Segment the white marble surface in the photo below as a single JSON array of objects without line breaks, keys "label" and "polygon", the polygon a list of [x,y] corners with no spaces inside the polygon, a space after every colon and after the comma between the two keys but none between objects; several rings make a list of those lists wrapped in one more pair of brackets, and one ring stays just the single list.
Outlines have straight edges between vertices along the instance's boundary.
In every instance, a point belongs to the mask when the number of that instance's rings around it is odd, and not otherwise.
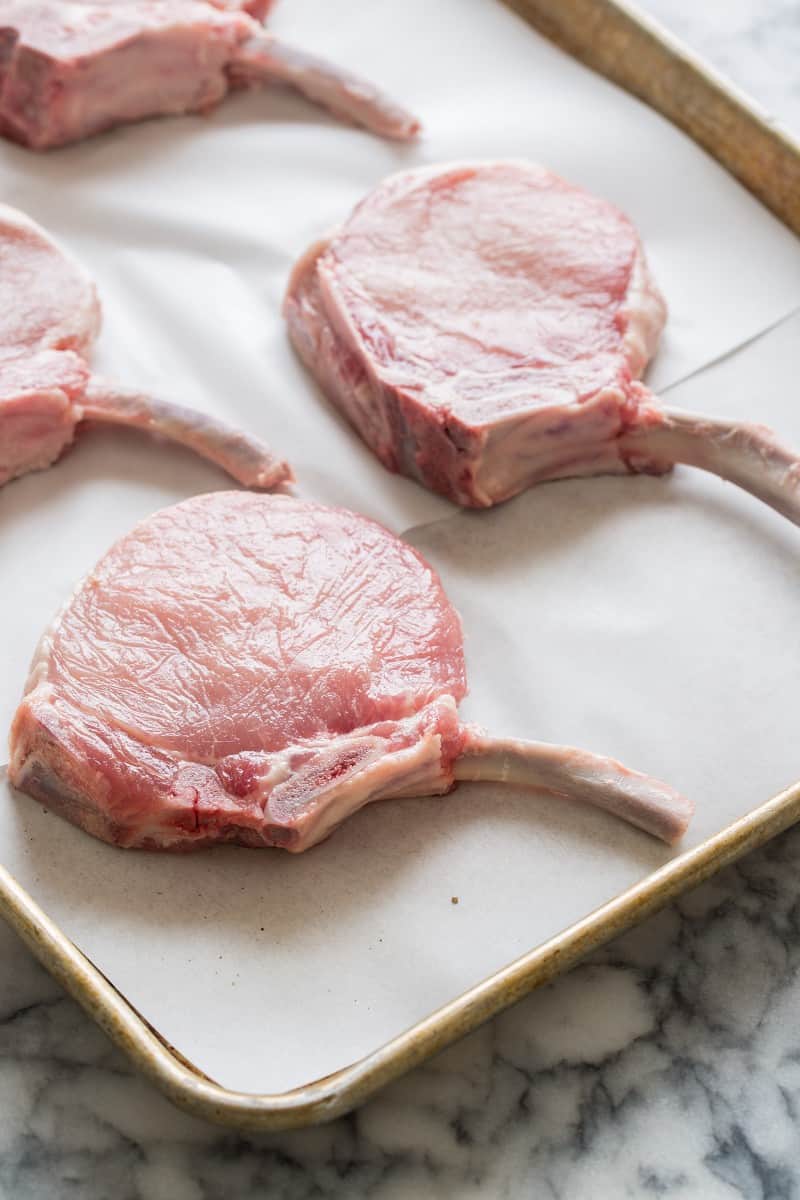
[{"label": "white marble surface", "polygon": [[699,3],[688,0],[638,0],[640,7],[701,54],[754,98],[763,107],[798,136],[800,132],[800,9],[796,0],[703,0]]},{"label": "white marble surface", "polygon": [[[677,1196],[788,1200],[800,1194],[800,906],[796,900],[800,863],[800,829],[788,833],[594,957],[584,965],[388,1090],[353,1116],[322,1129],[275,1136],[241,1137],[206,1126],[179,1114],[138,1077],[5,929],[0,925],[0,1199],[5,1200],[218,1200],[304,1200],[311,1197],[442,1198]],[[796,0],[647,0],[647,8],[714,61],[789,126],[800,131],[800,8]]]}]

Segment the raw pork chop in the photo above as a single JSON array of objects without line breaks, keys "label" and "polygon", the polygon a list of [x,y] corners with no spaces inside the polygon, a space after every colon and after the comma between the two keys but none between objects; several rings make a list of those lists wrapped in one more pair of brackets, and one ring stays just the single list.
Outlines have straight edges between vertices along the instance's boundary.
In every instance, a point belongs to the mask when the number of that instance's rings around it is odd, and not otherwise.
[{"label": "raw pork chop", "polygon": [[92,375],[85,361],[100,327],[100,308],[93,282],[78,263],[56,245],[41,228],[18,211],[0,205],[0,486],[17,476],[52,464],[73,440],[78,426],[88,420],[133,426],[180,443],[220,466],[245,486],[271,487],[292,478],[290,467],[276,458],[265,444],[203,414],[117,386]]},{"label": "raw pork chop", "polygon": [[800,515],[794,480],[800,467],[796,455],[781,448],[768,430],[661,408],[638,379],[656,349],[667,309],[649,272],[638,235],[629,220],[611,204],[569,184],[542,167],[523,162],[487,162],[425,168],[389,178],[359,204],[343,226],[308,250],[293,270],[284,306],[293,345],[326,392],[389,470],[403,472],[462,505],[489,507],[540,481],[596,473],[665,472],[676,462],[691,463],[739,484],[798,522]]},{"label": "raw pork chop", "polygon": [[386,137],[404,139],[416,136],[419,122],[370,84],[281,41],[262,28],[270,0],[0,0],[0,133],[38,151],[76,141],[119,124],[153,116],[209,111],[230,89],[276,83],[290,86],[333,112]]},{"label": "raw pork chop", "polygon": [[148,518],[114,546],[87,578],[42,638],[11,733],[10,781],[96,836],[121,846],[184,850],[222,840],[302,851],[327,835],[350,814],[376,798],[445,794],[457,779],[489,779],[523,783],[588,800],[670,842],[682,836],[691,812],[689,803],[668,787],[602,757],[539,743],[494,740],[459,721],[456,706],[467,690],[460,623],[435,573],[416,551],[370,520],[349,512],[281,496],[218,492],[192,499]]}]

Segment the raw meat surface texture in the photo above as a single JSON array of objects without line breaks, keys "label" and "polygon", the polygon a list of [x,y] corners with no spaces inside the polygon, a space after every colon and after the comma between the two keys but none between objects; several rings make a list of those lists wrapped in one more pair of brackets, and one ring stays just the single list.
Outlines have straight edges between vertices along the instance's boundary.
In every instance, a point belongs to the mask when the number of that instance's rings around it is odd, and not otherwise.
[{"label": "raw meat surface texture", "polygon": [[450,789],[459,727],[454,705],[467,690],[459,620],[433,571],[414,550],[365,517],[295,499],[217,492],[188,501],[148,518],[112,549],[84,582],[40,643],[12,735],[11,780],[98,836],[123,845],[179,848],[224,840],[300,848],[324,835],[344,814],[380,795],[437,793]]},{"label": "raw meat surface texture", "polygon": [[0,206],[0,485],[30,471],[44,468],[56,461],[73,440],[80,425],[89,420],[134,427],[180,443],[213,462],[247,487],[271,487],[293,478],[288,465],[276,458],[264,443],[199,412],[91,377],[86,361],[100,328],[101,312],[95,286],[83,268],[29,217],[6,206]]},{"label": "raw meat surface texture", "polygon": [[96,290],[88,273],[68,252],[57,246],[41,227],[20,212],[5,205],[0,205],[0,351],[73,350],[84,356],[88,354],[100,328],[101,312]]},{"label": "raw meat surface texture", "polygon": [[70,351],[43,350],[21,357],[0,352],[0,485],[30,471],[43,469],[54,463],[73,440],[81,411],[80,402],[89,378],[89,371],[80,356]]},{"label": "raw meat surface texture", "polygon": [[444,794],[458,779],[511,781],[590,801],[670,842],[682,836],[692,807],[669,787],[609,760],[567,747],[492,738],[458,721],[457,704],[467,691],[460,622],[434,571],[415,550],[377,524],[355,513],[281,496],[215,492],[151,516],[115,545],[80,586],[40,642],[11,732],[10,782],[98,837],[121,846],[176,850],[229,841],[301,851],[326,837],[343,819],[374,799]]},{"label": "raw meat surface texture", "polygon": [[571,476],[617,473],[663,474],[679,462],[706,470],[740,486],[800,526],[800,456],[765,426],[717,417],[709,417],[661,406],[639,379],[658,344],[667,309],[648,269],[638,236],[630,221],[612,205],[534,164],[519,161],[469,163],[425,168],[389,178],[359,204],[343,226],[303,254],[292,272],[283,308],[295,349],[328,395],[388,469],[408,475],[460,504],[485,508],[539,482]]},{"label": "raw meat surface texture", "polygon": [[390,470],[406,473],[463,505],[487,506],[505,499],[533,483],[562,476],[628,469],[614,442],[633,421],[644,391],[635,383],[656,348],[667,310],[650,275],[635,227],[618,209],[539,166],[523,162],[488,162],[426,168],[391,177],[366,197],[339,230],[309,250],[294,269],[284,305],[293,344],[327,393]]},{"label": "raw meat surface texture", "polygon": [[270,6],[269,0],[0,0],[0,134],[39,151],[79,140],[120,124],[155,116],[208,112],[233,88],[275,83],[293,87],[318,104],[383,136],[403,139],[415,136],[419,122],[370,84],[276,38],[261,26]]}]

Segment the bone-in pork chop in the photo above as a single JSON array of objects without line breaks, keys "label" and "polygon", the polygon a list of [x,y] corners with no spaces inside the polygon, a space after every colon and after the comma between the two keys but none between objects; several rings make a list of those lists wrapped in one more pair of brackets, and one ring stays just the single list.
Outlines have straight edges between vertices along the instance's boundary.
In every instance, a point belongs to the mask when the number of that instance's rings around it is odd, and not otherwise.
[{"label": "bone-in pork chop", "polygon": [[78,262],[58,246],[38,225],[16,210],[0,205],[0,486],[23,473],[51,465],[72,442],[79,426],[88,420],[135,427],[182,444],[215,463],[246,486],[271,487],[292,478],[289,466],[276,458],[264,443],[201,413],[127,389],[91,375],[86,360],[100,326],[100,306],[93,282]]},{"label": "bone-in pork chop", "polygon": [[336,114],[389,138],[408,139],[420,129],[417,120],[368,83],[276,38],[260,25],[270,7],[269,0],[0,0],[0,132],[9,138],[39,150],[71,143],[122,123],[154,116],[208,111],[232,89],[276,83],[290,86]]},{"label": "bone-in pork chop", "polygon": [[467,691],[460,622],[434,571],[417,552],[376,523],[352,513],[286,497],[239,492],[200,496],[155,514],[116,544],[81,585],[40,642],[11,734],[10,780],[17,786],[96,836],[121,846],[181,850],[221,841],[305,850],[364,804],[380,798],[445,794],[459,777],[526,783],[597,804],[671,842],[681,836],[692,809],[675,791],[610,760],[547,744],[493,739],[459,721],[456,705]]},{"label": "bone-in pork chop", "polygon": [[797,455],[780,447],[768,430],[662,408],[638,379],[656,349],[667,309],[651,276],[634,226],[616,207],[530,162],[483,162],[426,168],[391,177],[363,200],[340,228],[308,250],[293,270],[284,306],[292,342],[314,376],[383,463],[464,505],[490,506],[544,480],[601,473],[662,472],[685,461],[731,479],[798,521],[800,508],[793,480],[800,472]]}]

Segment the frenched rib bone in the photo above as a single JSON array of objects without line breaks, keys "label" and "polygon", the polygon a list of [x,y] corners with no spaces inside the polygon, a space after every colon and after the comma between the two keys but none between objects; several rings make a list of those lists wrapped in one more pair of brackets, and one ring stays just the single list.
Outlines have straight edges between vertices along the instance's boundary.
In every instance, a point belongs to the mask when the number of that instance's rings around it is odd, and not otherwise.
[{"label": "frenched rib bone", "polygon": [[274,84],[287,85],[336,114],[387,138],[413,139],[419,129],[418,121],[373,85],[278,39],[262,27],[270,0],[0,0],[0,133],[37,151],[72,143],[121,124],[156,116],[208,112],[232,89]]},{"label": "frenched rib bone", "polygon": [[692,806],[671,788],[610,760],[566,747],[489,738],[482,730],[460,723],[457,706],[467,689],[460,620],[434,571],[415,550],[374,522],[353,513],[282,496],[219,492],[187,501],[149,517],[113,547],[78,589],[41,641],[11,731],[11,782],[97,837],[122,846],[179,851],[226,841],[303,851],[325,837],[350,814],[373,800],[443,794],[459,779],[514,781],[593,803],[671,843],[683,835]]},{"label": "frenched rib bone", "polygon": [[677,462],[701,467],[741,486],[800,524],[800,459],[763,426],[664,409],[639,379],[657,347],[667,309],[649,270],[638,234],[628,218],[608,203],[535,164],[515,161],[465,163],[425,168],[390,177],[364,198],[340,227],[301,256],[291,276],[283,308],[296,351],[328,395],[387,468],[407,475],[460,504],[486,508],[540,482],[572,476],[612,473],[665,473]]},{"label": "frenched rib bone", "polygon": [[83,267],[30,218],[6,206],[0,206],[0,485],[30,471],[50,466],[70,446],[81,424],[90,421],[130,426],[186,446],[214,463],[246,487],[270,488],[292,479],[291,470],[261,440],[196,411],[119,386],[92,375],[86,361],[100,328],[101,310],[95,286]]}]

